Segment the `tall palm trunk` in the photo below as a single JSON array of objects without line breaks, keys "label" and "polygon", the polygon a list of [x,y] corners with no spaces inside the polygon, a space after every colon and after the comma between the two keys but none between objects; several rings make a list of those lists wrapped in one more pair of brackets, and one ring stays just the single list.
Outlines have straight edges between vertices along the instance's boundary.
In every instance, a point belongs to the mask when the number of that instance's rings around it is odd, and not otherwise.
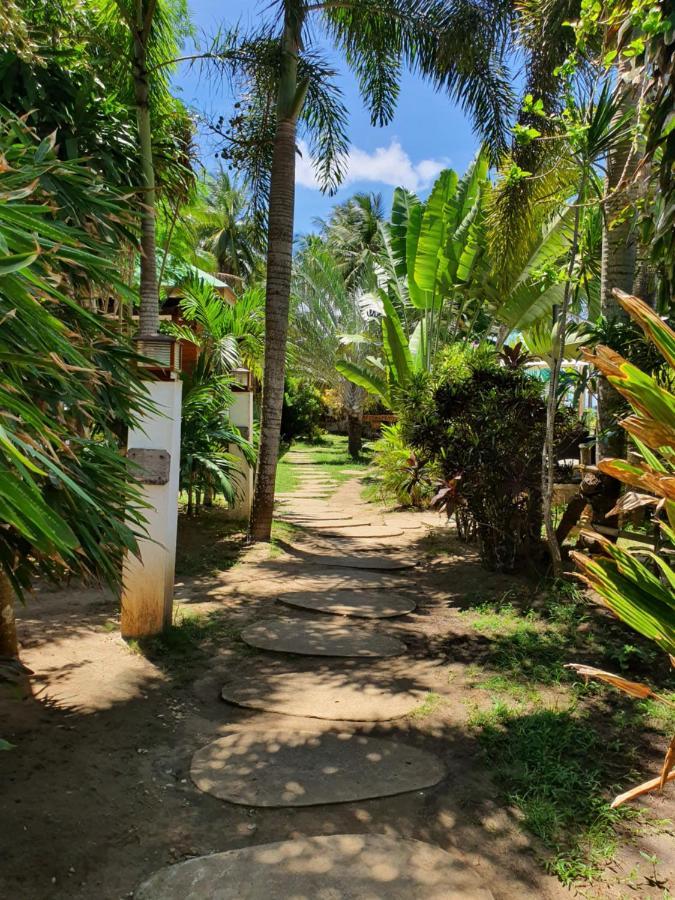
[{"label": "tall palm trunk", "polygon": [[581,205],[585,196],[586,173],[582,174],[575,210],[573,233],[562,305],[557,315],[556,330],[553,343],[553,356],[550,375],[546,414],[546,425],[545,438],[542,454],[542,504],[544,521],[554,575],[559,578],[562,573],[562,555],[553,520],[553,500],[555,459],[555,423],[558,406],[558,388],[562,363],[564,355],[568,313],[572,291],[572,281],[579,243]]},{"label": "tall palm trunk", "polygon": [[[627,317],[614,298],[612,292],[615,287],[632,294],[636,269],[637,245],[633,216],[625,214],[632,199],[627,188],[631,183],[638,160],[632,138],[629,134],[608,155],[605,187],[607,198],[604,208],[602,244],[600,297],[602,314],[609,320]],[[600,377],[598,387],[598,459],[607,456],[622,456],[625,449],[625,432],[616,426],[617,413],[623,407],[620,396],[605,378]],[[619,66],[617,90],[621,92],[617,115],[623,116],[630,112],[637,116],[637,104],[638,92],[636,86],[621,79],[627,62]]]},{"label": "tall palm trunk", "polygon": [[[615,287],[632,294],[637,265],[637,244],[633,216],[627,214],[633,199],[629,191],[638,161],[632,137],[628,135],[608,153],[605,187],[607,200],[604,206],[602,245],[600,298],[602,315],[609,320],[628,319],[614,298],[612,292]],[[624,457],[626,450],[626,432],[617,425],[624,405],[621,397],[604,376],[598,378],[597,404],[598,402],[596,460],[606,457]],[[619,520],[617,516],[607,518],[607,513],[614,507],[621,490],[620,482],[607,476],[601,476],[601,488],[593,501],[593,524],[596,529],[612,528],[618,534]],[[637,86],[621,79],[629,63],[624,62],[619,65],[617,88],[621,93],[617,116],[629,113],[636,119],[638,93]]]},{"label": "tall palm trunk", "polygon": [[15,591],[7,575],[0,568],[0,656],[13,657],[18,657],[19,653],[14,607],[15,599]]},{"label": "tall palm trunk", "polygon": [[133,40],[133,76],[143,184],[143,191],[141,211],[141,239],[139,332],[141,336],[150,336],[158,333],[159,321],[159,296],[156,261],[156,197],[149,101],[149,87],[147,65],[147,43],[151,21],[146,21],[142,0],[136,0],[136,28]]},{"label": "tall palm trunk", "polygon": [[265,350],[259,450],[250,531],[251,540],[269,541],[271,534],[275,484],[284,390],[285,365],[291,283],[295,193],[296,124],[306,91],[306,85],[298,85],[297,68],[303,12],[291,9],[295,5],[287,1],[282,42],[282,58],[277,107],[277,122],[272,163],[268,218],[267,274],[265,320]]}]

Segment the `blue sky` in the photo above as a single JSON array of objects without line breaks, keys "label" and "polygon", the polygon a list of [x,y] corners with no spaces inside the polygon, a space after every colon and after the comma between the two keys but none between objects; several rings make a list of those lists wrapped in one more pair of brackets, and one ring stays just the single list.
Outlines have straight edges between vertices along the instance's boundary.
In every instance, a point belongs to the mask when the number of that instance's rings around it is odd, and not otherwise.
[{"label": "blue sky", "polygon": [[[338,66],[343,74],[340,82],[350,114],[349,135],[351,146],[347,182],[333,198],[324,196],[314,185],[309,158],[305,154],[297,163],[296,233],[301,234],[311,230],[314,217],[324,217],[334,203],[345,199],[357,191],[374,191],[383,194],[385,209],[389,208],[393,188],[400,183],[424,197],[439,170],[448,166],[462,172],[476,153],[478,144],[468,120],[457,105],[418,78],[408,74],[404,77],[396,115],[392,123],[383,129],[370,126],[368,114],[361,102],[355,80],[345,67]],[[262,16],[267,17],[270,0],[188,0],[197,33],[213,34],[220,25],[253,24]],[[174,80],[185,103],[207,114],[227,114],[231,101],[226,88],[199,78],[196,70],[182,65]],[[213,152],[207,141],[202,141],[203,162],[210,168],[216,165]],[[340,60],[334,55],[331,60],[337,64]]]}]

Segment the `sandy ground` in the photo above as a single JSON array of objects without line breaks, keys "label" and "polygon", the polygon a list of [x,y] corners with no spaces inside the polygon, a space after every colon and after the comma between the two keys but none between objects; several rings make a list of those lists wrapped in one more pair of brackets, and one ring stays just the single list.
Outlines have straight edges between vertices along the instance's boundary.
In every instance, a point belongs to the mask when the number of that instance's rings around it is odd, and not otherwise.
[{"label": "sandy ground", "polygon": [[[481,590],[490,596],[513,585],[512,579],[482,571],[474,554],[457,543],[457,553],[440,557],[424,543],[432,517],[404,512],[376,512],[360,500],[357,480],[341,485],[330,505],[350,510],[354,518],[406,529],[403,535],[370,541],[372,552],[417,562],[417,567],[403,572],[333,571],[311,561],[318,555],[366,553],[362,542],[313,534],[297,535],[278,552],[256,546],[228,571],[182,581],[177,586],[178,610],[226,611],[231,631],[198,670],[185,677],[161,669],[127,646],[113,629],[118,606],[112,596],[97,590],[42,591],[21,613],[22,658],[36,672],[35,699],[21,703],[2,700],[2,735],[17,746],[0,757],[2,808],[0,816],[0,896],[18,900],[114,900],[131,896],[138,884],[162,866],[193,856],[303,836],[362,833],[423,840],[452,852],[472,867],[498,900],[569,897],[570,893],[544,871],[536,844],[520,830],[516,812],[500,804],[474,732],[466,726],[467,706],[462,702],[463,676],[469,657],[452,646],[462,628],[455,609],[465,595]],[[407,644],[407,657],[390,661],[408,677],[444,698],[439,708],[428,715],[360,725],[361,732],[376,737],[394,737],[435,754],[447,767],[448,777],[435,787],[387,798],[299,809],[257,809],[225,803],[196,789],[189,776],[192,753],[220,735],[251,728],[344,729],[345,723],[285,716],[228,705],[219,698],[223,679],[275,664],[268,654],[248,650],[237,637],[242,627],[265,617],[290,615],[274,598],[280,592],[339,585],[346,587],[386,587],[416,599],[415,612],[379,626]],[[668,855],[664,842],[627,849],[618,870],[628,869],[642,849]],[[618,897],[637,894],[604,886],[586,896]],[[659,800],[659,814],[672,814],[672,805]]]}]

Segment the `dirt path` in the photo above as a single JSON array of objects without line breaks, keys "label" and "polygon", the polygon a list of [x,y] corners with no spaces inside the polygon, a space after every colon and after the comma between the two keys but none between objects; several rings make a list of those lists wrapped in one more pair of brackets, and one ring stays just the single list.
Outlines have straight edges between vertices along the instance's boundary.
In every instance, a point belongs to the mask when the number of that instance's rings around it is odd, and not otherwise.
[{"label": "dirt path", "polygon": [[[351,834],[422,841],[449,852],[500,900],[570,897],[558,880],[544,873],[538,846],[520,829],[517,812],[499,801],[470,719],[469,684],[466,648],[456,656],[452,650],[462,624],[455,607],[478,589],[490,597],[514,587],[514,580],[483,572],[465,547],[439,557],[428,529],[439,521],[428,514],[385,511],[362,501],[356,476],[322,502],[304,496],[279,507],[292,523],[273,549],[254,547],[230,570],[182,581],[176,588],[180,615],[193,617],[177,636],[197,630],[205,650],[195,654],[192,642],[163,648],[153,663],[123,643],[114,630],[114,599],[96,591],[46,592],[29,605],[21,620],[24,661],[39,674],[39,703],[3,705],[3,733],[17,748],[1,756],[3,811],[0,820],[0,895],[19,900],[111,900],[131,896],[138,884],[160,868],[185,859],[296,838]],[[394,796],[291,808],[262,808],[226,802],[198,789],[189,776],[193,754],[220,737],[280,731],[383,739],[433,755],[445,772],[435,784]],[[328,593],[340,590],[389,592],[416,602],[414,612],[375,623],[376,630],[403,643],[406,654],[383,660],[340,660],[257,651],[241,640],[241,631],[260,621],[293,618],[302,624],[324,615],[278,603],[277,596],[290,592]],[[368,690],[406,692],[419,701],[409,713],[387,721],[331,720],[319,689],[338,673],[343,686],[364,681]],[[305,675],[318,694],[296,692],[301,716],[225,703],[220,696],[224,684],[262,689],[263,706],[278,697],[285,670]],[[311,525],[326,512],[346,516],[383,536],[362,539]],[[413,563],[413,568],[384,571],[328,565],[348,558]],[[373,623],[350,618],[350,626],[365,634]],[[591,896],[620,896],[609,890]]]}]

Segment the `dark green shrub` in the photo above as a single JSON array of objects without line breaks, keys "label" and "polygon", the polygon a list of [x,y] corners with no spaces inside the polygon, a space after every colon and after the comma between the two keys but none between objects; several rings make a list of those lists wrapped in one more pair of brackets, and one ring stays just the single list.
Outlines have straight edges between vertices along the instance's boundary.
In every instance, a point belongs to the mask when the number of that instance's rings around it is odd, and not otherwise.
[{"label": "dark green shrub", "polygon": [[315,441],[320,438],[323,430],[323,423],[327,415],[327,410],[318,389],[304,380],[292,377],[286,377],[281,427],[281,439],[283,443],[289,444],[297,440]]},{"label": "dark green shrub", "polygon": [[490,568],[508,571],[541,550],[541,458],[546,415],[541,383],[529,375],[523,365],[501,366],[493,348],[488,345],[469,347],[457,344],[442,351],[431,376],[418,376],[400,400],[403,439],[426,457],[438,462],[446,479],[459,478],[459,494],[474,522],[483,563]]}]

